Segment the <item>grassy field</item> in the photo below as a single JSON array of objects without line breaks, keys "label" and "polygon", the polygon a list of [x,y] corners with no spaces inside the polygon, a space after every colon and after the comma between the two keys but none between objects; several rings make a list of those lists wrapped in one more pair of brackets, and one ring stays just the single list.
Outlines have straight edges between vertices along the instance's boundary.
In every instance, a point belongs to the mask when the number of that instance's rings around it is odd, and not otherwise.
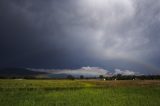
[{"label": "grassy field", "polygon": [[108,81],[88,80],[90,81],[84,80],[73,80],[75,81],[67,80],[0,80],[0,106],[160,106],[160,81],[156,80],[148,81],[137,80],[133,81]]}]

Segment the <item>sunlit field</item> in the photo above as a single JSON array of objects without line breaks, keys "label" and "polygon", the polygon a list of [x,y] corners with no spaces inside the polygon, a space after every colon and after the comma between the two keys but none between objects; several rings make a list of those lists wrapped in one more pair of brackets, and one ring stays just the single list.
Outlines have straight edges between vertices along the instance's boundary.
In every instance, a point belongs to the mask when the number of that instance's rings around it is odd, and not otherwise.
[{"label": "sunlit field", "polygon": [[159,106],[160,104],[160,81],[156,80],[147,81],[143,80],[125,81],[112,81],[90,80],[37,80],[0,80],[0,106]]}]

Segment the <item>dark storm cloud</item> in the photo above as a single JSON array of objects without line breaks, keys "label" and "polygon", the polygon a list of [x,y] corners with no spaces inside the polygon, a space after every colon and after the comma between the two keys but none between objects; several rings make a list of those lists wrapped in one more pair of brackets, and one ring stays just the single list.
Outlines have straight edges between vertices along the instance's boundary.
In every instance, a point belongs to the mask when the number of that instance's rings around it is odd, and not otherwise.
[{"label": "dark storm cloud", "polygon": [[76,41],[75,41],[71,39],[75,39],[64,33],[66,33],[64,28],[68,26],[66,25],[62,25],[63,21],[63,17],[59,17],[58,13],[59,14],[63,14],[62,10],[66,10],[67,8],[69,12],[71,6],[70,2],[60,1],[62,2],[56,1],[45,1],[45,2],[42,0],[37,2],[37,1],[28,0],[26,1],[16,1],[9,0],[7,1],[1,1],[1,36],[1,66],[5,66],[40,67],[47,67],[45,68],[52,67],[76,67],[74,63],[75,63],[76,59],[81,60],[81,62],[85,63],[85,61],[81,59],[84,57],[87,59],[89,58],[85,56],[85,53],[83,57],[80,56],[82,51],[77,51],[81,48],[80,45],[76,51],[72,48],[76,46]]},{"label": "dark storm cloud", "polygon": [[[144,70],[156,72],[159,68],[160,58],[159,52],[160,38],[160,1],[156,0],[153,1],[149,0],[120,0],[122,1],[114,0],[81,0],[77,1],[71,0],[37,0],[26,0],[22,1],[18,0],[0,0],[0,51],[1,49],[0,58],[1,67],[13,66],[17,67],[50,68],[79,68],[84,66],[88,66],[102,67],[113,71],[116,68],[126,70],[126,69],[138,71]],[[149,70],[148,67],[152,67]]]}]

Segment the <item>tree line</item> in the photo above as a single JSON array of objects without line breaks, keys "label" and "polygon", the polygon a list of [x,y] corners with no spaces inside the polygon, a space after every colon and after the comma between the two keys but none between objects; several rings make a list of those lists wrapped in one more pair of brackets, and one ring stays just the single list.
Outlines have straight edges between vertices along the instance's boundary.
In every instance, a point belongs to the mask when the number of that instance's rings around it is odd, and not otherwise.
[{"label": "tree line", "polygon": [[76,77],[72,75],[68,75],[67,77],[61,78],[38,78],[35,76],[0,76],[0,79],[67,79],[71,80],[80,79],[87,79],[85,80],[89,79],[93,79],[108,80],[160,80],[160,75],[137,75],[139,76],[133,75],[124,75],[118,74],[116,75],[115,75],[108,77],[101,75],[100,75],[97,77],[86,77],[82,75],[81,75],[78,77]]}]

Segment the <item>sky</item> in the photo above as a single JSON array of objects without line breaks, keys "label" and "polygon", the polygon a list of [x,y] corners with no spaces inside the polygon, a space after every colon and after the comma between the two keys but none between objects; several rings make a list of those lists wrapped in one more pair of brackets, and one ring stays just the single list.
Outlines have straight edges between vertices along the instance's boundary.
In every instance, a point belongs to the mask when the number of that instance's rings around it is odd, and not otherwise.
[{"label": "sky", "polygon": [[22,0],[1,0],[0,3],[0,68],[9,67],[21,67],[39,69],[76,69],[80,70],[86,67],[108,70],[110,72],[120,72],[124,69],[124,72],[136,72],[144,74],[160,74],[160,1],[158,0]]}]

